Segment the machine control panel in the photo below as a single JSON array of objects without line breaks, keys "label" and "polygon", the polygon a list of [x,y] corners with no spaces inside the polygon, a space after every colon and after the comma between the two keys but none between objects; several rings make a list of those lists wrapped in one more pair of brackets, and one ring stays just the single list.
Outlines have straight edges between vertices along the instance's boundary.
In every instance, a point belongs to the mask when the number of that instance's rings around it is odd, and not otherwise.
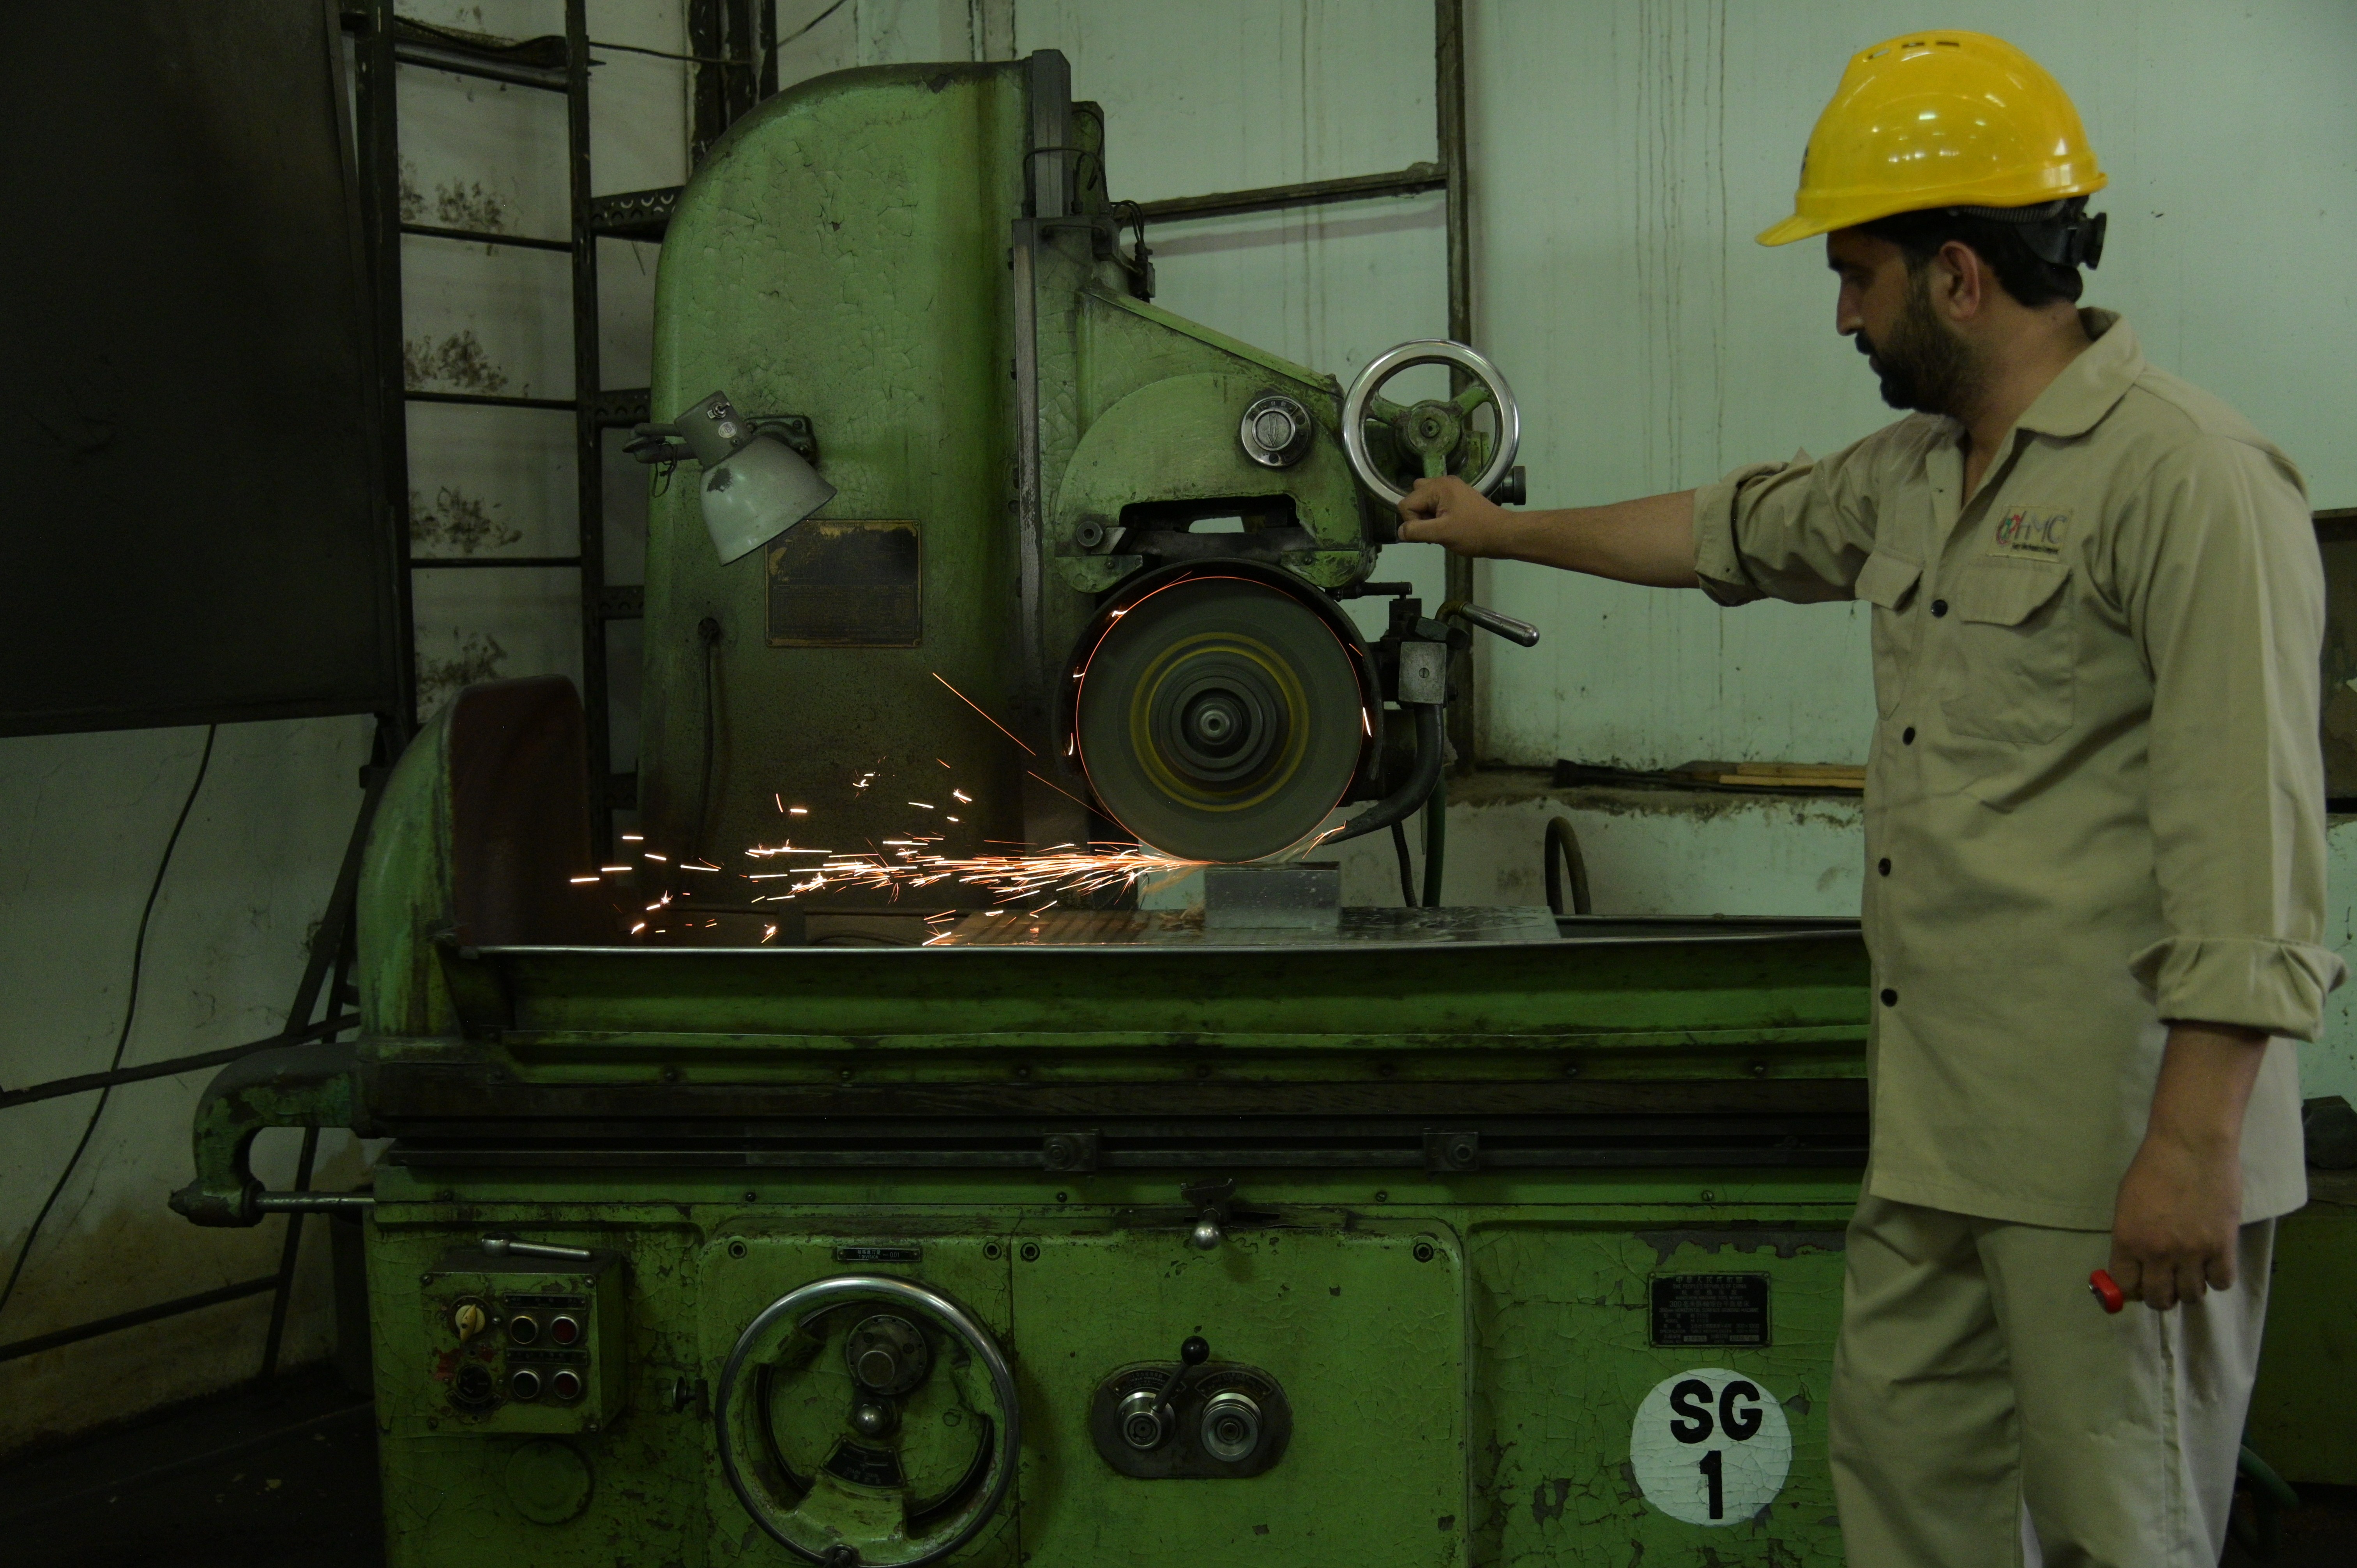
[{"label": "machine control panel", "polygon": [[619,1414],[625,1402],[624,1266],[619,1254],[554,1249],[566,1256],[491,1255],[479,1249],[453,1249],[423,1279],[429,1378],[441,1386],[450,1420],[433,1423],[443,1432],[576,1433],[598,1431]]},{"label": "machine control panel", "polygon": [[1090,1403],[1090,1433],[1100,1455],[1117,1472],[1138,1478],[1238,1478],[1264,1474],[1281,1459],[1291,1435],[1292,1412],[1285,1392],[1275,1378],[1255,1367],[1212,1360],[1207,1340],[1192,1336],[1182,1344],[1178,1362],[1144,1363],[1119,1369],[1101,1381]]}]

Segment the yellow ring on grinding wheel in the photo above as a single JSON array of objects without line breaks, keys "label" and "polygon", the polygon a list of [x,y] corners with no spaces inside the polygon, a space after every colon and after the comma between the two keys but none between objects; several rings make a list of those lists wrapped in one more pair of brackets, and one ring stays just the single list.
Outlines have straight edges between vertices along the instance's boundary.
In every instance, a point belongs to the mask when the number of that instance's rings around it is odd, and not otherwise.
[{"label": "yellow ring on grinding wheel", "polygon": [[[1308,702],[1297,678],[1276,653],[1259,641],[1207,632],[1164,649],[1134,689],[1129,715],[1130,739],[1153,781],[1169,794],[1208,811],[1235,811],[1263,803],[1297,773],[1307,746],[1308,728],[1297,719],[1308,712]],[[1244,799],[1227,800],[1205,789],[1189,789],[1187,781],[1170,768],[1154,745],[1151,731],[1152,704],[1173,674],[1184,670],[1177,661],[1191,651],[1210,651],[1225,647],[1265,671],[1277,684],[1286,701],[1288,725],[1285,754],[1269,773],[1254,779],[1254,793]]]},{"label": "yellow ring on grinding wheel", "polygon": [[1209,861],[1248,861],[1278,853],[1312,835],[1345,793],[1357,769],[1366,723],[1356,660],[1318,613],[1290,594],[1252,578],[1205,574],[1156,588],[1117,616],[1085,658],[1075,703],[1077,757],[1104,810],[1138,841],[1178,857]]}]

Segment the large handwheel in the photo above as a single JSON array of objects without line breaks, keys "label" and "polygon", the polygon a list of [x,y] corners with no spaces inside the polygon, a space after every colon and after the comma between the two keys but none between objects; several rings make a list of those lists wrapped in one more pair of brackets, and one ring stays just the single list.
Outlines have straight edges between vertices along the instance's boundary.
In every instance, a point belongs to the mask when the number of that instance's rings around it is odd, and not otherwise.
[{"label": "large handwheel", "polygon": [[832,1568],[921,1568],[955,1553],[986,1526],[1008,1494],[1020,1448],[1019,1407],[1009,1363],[992,1336],[968,1310],[944,1294],[903,1279],[842,1274],[803,1285],[771,1303],[742,1331],[719,1377],[711,1411],[725,1478],[755,1522],[798,1558]]},{"label": "large handwheel", "polygon": [[[1419,340],[1401,344],[1372,360],[1354,381],[1344,401],[1341,424],[1344,445],[1354,475],[1370,492],[1395,507],[1417,478],[1456,475],[1487,496],[1511,473],[1519,446],[1519,413],[1510,388],[1494,364],[1472,348],[1449,340]],[[1427,364],[1446,364],[1468,376],[1469,383],[1455,397],[1403,404],[1381,396],[1383,387],[1404,370]],[[1486,403],[1495,408],[1495,433],[1477,431],[1472,417]]]}]

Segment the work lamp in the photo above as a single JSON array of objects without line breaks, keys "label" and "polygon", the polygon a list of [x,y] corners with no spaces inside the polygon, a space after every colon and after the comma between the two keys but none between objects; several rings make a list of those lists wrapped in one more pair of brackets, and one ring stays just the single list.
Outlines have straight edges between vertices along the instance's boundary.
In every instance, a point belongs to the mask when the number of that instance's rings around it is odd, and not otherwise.
[{"label": "work lamp", "polygon": [[783,533],[829,502],[838,493],[786,441],[741,416],[725,392],[716,392],[686,411],[673,424],[637,425],[629,450],[642,462],[670,462],[692,456],[702,468],[699,499],[701,512],[720,564],[731,564]]}]

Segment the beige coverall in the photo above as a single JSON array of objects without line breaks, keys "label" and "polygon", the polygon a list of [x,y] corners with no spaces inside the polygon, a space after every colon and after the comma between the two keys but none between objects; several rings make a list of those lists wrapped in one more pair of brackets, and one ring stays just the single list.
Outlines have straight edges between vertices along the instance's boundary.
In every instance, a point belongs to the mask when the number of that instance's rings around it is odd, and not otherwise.
[{"label": "beige coverall", "polygon": [[[1876,989],[1868,1054],[1873,1149],[1848,1242],[1845,1310],[1833,1391],[1831,1454],[1848,1559],[1859,1568],[1984,1568],[2019,1561],[2025,1504],[2048,1564],[2214,1565],[2260,1339],[2274,1219],[2306,1201],[2295,1039],[2312,1039],[2343,965],[2321,942],[2325,890],[2319,691],[2324,590],[2304,483],[2288,460],[2222,403],[2147,364],[2126,324],[2093,309],[2081,314],[2094,341],[2029,408],[1969,501],[1963,496],[1962,426],[1938,415],[1908,417],[1823,460],[1747,467],[1696,495],[1697,573],[1718,602],[1868,600],[1878,717],[1867,773],[1865,927]],[[2106,1262],[2116,1190],[2146,1129],[2169,1019],[2250,1026],[2274,1034],[2244,1122],[2243,1263],[2237,1286],[2163,1316],[2137,1305],[2109,1318],[2086,1293],[2088,1272]]]}]

